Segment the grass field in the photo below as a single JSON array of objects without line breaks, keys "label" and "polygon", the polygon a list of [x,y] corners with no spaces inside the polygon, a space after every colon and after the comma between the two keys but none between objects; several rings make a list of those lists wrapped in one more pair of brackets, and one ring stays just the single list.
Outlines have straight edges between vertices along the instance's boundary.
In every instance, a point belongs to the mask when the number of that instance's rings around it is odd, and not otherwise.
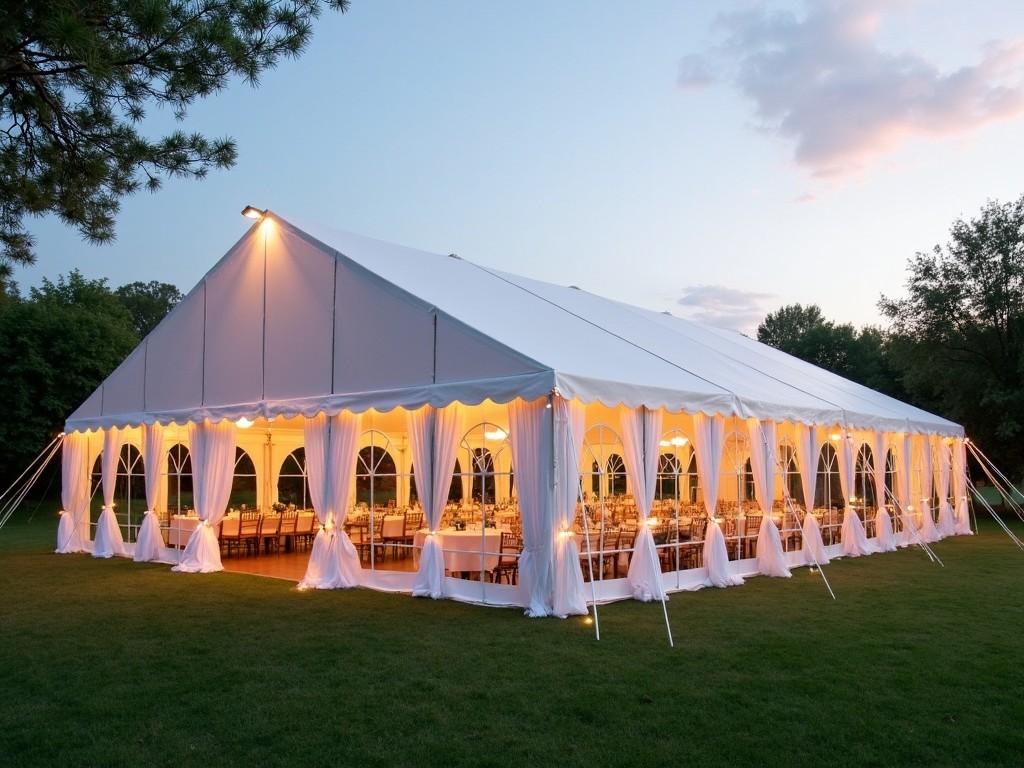
[{"label": "grass field", "polygon": [[299,594],[290,583],[233,574],[182,576],[163,567],[51,554],[56,520],[39,512],[32,521],[16,517],[0,533],[0,757],[5,765],[295,766],[777,765],[1021,765],[1024,758],[1024,556],[991,524],[978,537],[949,540],[935,546],[947,567],[932,566],[919,550],[840,561],[827,569],[840,600],[831,602],[819,579],[802,569],[790,580],[756,578],[739,588],[674,595],[668,605],[677,647],[667,648],[660,606],[627,602],[601,609],[602,641],[580,620],[527,620],[516,612],[353,590]]}]

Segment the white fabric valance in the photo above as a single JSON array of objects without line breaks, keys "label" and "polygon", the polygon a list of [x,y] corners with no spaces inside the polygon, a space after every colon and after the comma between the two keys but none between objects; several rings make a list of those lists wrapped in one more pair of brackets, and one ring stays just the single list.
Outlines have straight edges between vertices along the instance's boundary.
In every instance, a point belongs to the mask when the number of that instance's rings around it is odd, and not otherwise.
[{"label": "white fabric valance", "polygon": [[956,438],[953,447],[953,470],[954,490],[956,498],[955,521],[956,535],[973,535],[970,521],[969,504],[969,497],[966,444],[963,438]]},{"label": "white fabric valance", "polygon": [[553,437],[553,412],[547,407],[550,402],[549,398],[539,398],[531,402],[519,400],[508,403],[509,433],[523,535],[523,550],[519,562],[520,588],[526,604],[526,615],[533,617],[552,615],[553,559],[554,501],[552,491]]},{"label": "white fabric valance", "polygon": [[159,423],[143,426],[143,450],[142,454],[147,507],[139,530],[134,553],[134,561],[139,562],[155,562],[162,559],[163,540],[160,529],[158,511],[161,504],[161,488],[166,486],[166,477],[163,471],[165,461],[163,428]]},{"label": "white fabric valance", "polygon": [[412,591],[412,595],[437,599],[443,597],[444,565],[443,551],[434,533],[439,527],[450,489],[457,452],[462,432],[462,415],[461,406],[454,404],[439,410],[429,405],[407,414],[409,438],[416,475],[417,495],[424,514],[424,520],[430,532],[425,539]]},{"label": "white fabric valance", "polygon": [[194,503],[200,522],[190,536],[180,562],[173,570],[181,572],[205,573],[223,570],[216,528],[226,513],[232,485],[235,461],[235,424],[227,421],[213,423],[205,422],[188,424],[189,448],[192,463]]},{"label": "white fabric valance", "polygon": [[704,586],[725,587],[743,584],[743,578],[731,572],[724,536],[716,518],[716,513],[725,428],[724,418],[718,415],[710,417],[698,412],[693,418],[695,451],[699,484],[708,519],[703,549],[704,567],[706,571]]},{"label": "white fabric valance", "polygon": [[627,475],[636,505],[640,525],[634,544],[634,549],[627,576],[634,598],[643,601],[664,599],[665,591],[662,583],[660,563],[652,532],[648,523],[656,487],[659,453],[658,449],[662,425],[662,410],[655,411],[643,407],[635,409],[624,409],[620,411],[624,457]]},{"label": "white fabric valance", "polygon": [[579,401],[566,399],[556,396],[553,400],[555,424],[555,513],[557,530],[552,533],[556,536],[554,564],[554,590],[552,601],[554,615],[561,617],[572,615],[582,615],[588,612],[585,596],[579,549],[572,533],[572,524],[580,492],[580,458],[585,428],[585,407]]},{"label": "white fabric valance", "polygon": [[114,499],[118,464],[120,460],[120,453],[123,442],[122,434],[118,428],[109,428],[104,432],[103,447],[101,458],[101,489],[103,500],[103,506],[97,522],[92,556],[102,558],[109,558],[114,556],[127,557],[127,552],[119,525],[114,510]]},{"label": "white fabric valance", "polygon": [[762,514],[756,545],[756,556],[759,574],[787,578],[791,575],[786,563],[778,528],[773,519],[773,502],[775,497],[777,462],[777,428],[775,422],[748,419],[747,423],[750,445],[750,457],[756,495]]},{"label": "white fabric valance", "polygon": [[876,521],[876,541],[878,549],[883,552],[895,551],[897,547],[891,519],[887,506],[886,470],[887,442],[885,432],[875,432],[872,446],[874,455],[873,478],[875,490],[877,510]]},{"label": "white fabric valance", "polygon": [[343,412],[329,417],[323,414],[304,420],[304,433],[306,468],[311,500],[321,527],[315,538],[305,575],[299,585],[300,589],[314,588],[321,589],[357,587],[363,579],[358,553],[344,529],[350,492],[354,484],[355,469],[362,415]]},{"label": "white fabric valance", "polygon": [[937,530],[941,538],[956,535],[956,525],[953,508],[950,503],[951,487],[951,448],[942,437],[932,436],[932,443],[937,462],[939,509]]},{"label": "white fabric valance", "polygon": [[818,428],[797,422],[795,426],[795,446],[800,473],[805,513],[802,525],[802,551],[806,563],[824,565],[830,562],[826,554],[819,524],[813,512],[816,492],[816,481],[820,452],[822,443]]},{"label": "white fabric valance", "polygon": [[88,513],[89,489],[88,440],[84,433],[72,433],[65,435],[62,446],[61,498],[62,508],[58,529],[56,552],[60,554],[87,552],[86,542],[89,538],[89,518]]},{"label": "white fabric valance", "polygon": [[844,515],[841,530],[842,547],[844,555],[854,557],[870,554],[876,550],[873,544],[867,538],[863,522],[851,506],[850,501],[853,494],[854,486],[855,459],[852,438],[845,432],[837,444],[838,450],[838,462],[841,490],[844,502]]},{"label": "white fabric valance", "polygon": [[921,436],[917,438],[920,463],[920,497],[918,501],[922,521],[920,534],[922,539],[927,543],[937,542],[941,537],[936,527],[932,510],[934,473],[932,454],[932,448],[928,436]]}]

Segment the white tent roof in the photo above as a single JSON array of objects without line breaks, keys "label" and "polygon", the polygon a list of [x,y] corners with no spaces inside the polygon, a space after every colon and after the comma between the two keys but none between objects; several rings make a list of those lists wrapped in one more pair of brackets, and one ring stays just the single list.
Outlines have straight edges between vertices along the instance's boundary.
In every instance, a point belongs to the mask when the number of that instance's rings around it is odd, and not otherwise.
[{"label": "white tent roof", "polygon": [[457,257],[433,254],[321,227],[299,227],[271,213],[253,227],[67,421],[68,430],[144,423],[301,414],[446,404],[539,397],[557,389],[563,396],[615,404],[876,429],[962,435],[960,426],[818,368],[738,334],[606,299],[578,289],[562,287],[482,267]]}]

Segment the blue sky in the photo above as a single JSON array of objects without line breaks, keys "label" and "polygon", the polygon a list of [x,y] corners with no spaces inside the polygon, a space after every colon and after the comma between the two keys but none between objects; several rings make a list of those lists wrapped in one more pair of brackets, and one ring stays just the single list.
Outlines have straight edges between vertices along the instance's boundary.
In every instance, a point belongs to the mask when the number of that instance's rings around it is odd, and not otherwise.
[{"label": "blue sky", "polygon": [[[158,279],[189,289],[248,226],[238,212],[247,203],[387,240],[445,253],[658,309],[749,330],[766,311],[791,301],[820,303],[829,316],[858,323],[877,322],[877,296],[902,291],[906,258],[943,240],[954,217],[974,214],[987,198],[1012,199],[1024,192],[1024,12],[1018,0],[856,0],[852,2],[582,2],[529,3],[354,1],[348,15],[325,14],[305,55],[265,75],[258,91],[241,83],[192,108],[185,128],[238,140],[238,166],[199,182],[171,181],[157,194],[140,193],[123,204],[115,245],[91,247],[53,220],[34,221],[39,263],[15,274],[22,286],[76,267],[114,283]],[[154,111],[144,125],[154,135],[174,124],[169,115]]]}]

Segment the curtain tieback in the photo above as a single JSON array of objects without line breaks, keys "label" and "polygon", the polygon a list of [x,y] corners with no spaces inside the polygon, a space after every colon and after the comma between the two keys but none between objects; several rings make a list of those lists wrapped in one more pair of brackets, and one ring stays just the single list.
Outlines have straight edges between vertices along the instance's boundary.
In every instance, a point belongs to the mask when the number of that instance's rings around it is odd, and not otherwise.
[{"label": "curtain tieback", "polygon": [[64,515],[68,513],[64,510],[62,508],[59,512],[59,515]]}]

